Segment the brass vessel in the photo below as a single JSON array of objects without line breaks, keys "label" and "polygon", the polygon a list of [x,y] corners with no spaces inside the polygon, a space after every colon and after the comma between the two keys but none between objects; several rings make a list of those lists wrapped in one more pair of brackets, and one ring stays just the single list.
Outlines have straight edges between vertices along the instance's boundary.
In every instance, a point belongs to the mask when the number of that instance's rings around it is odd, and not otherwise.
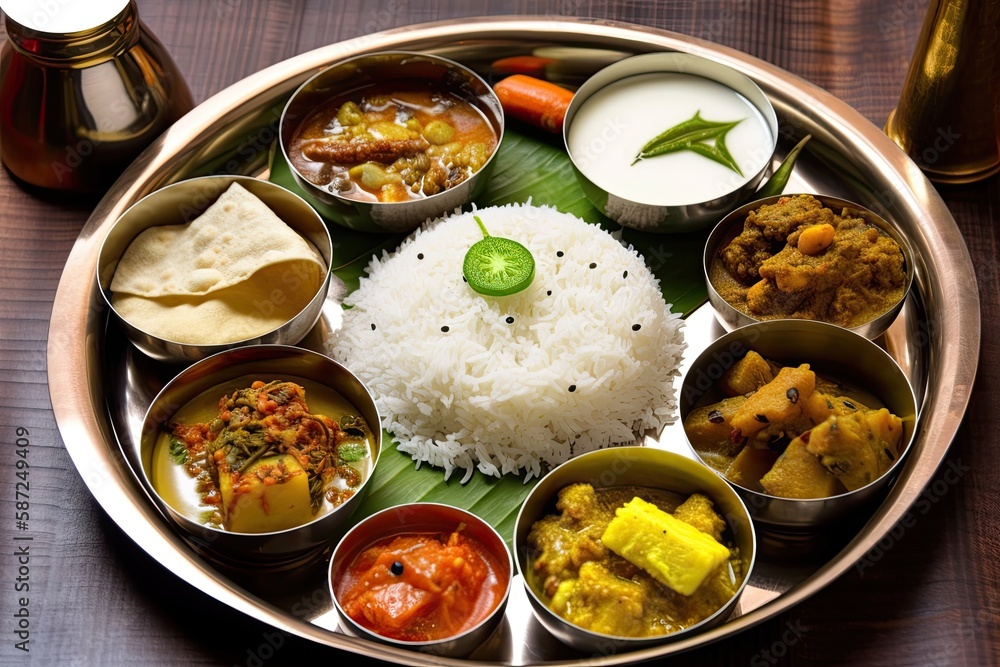
[{"label": "brass vessel", "polygon": [[0,160],[21,183],[46,189],[83,193],[102,193],[151,141],[193,106],[192,97],[180,73],[161,43],[139,21],[135,0],[104,0],[68,8],[64,2],[57,8],[76,15],[69,17],[39,12],[4,17],[8,39],[0,52]]},{"label": "brass vessel", "polygon": [[931,180],[943,183],[965,183],[980,180],[1000,171],[1000,0],[931,0],[897,107],[890,115],[885,126],[886,134],[912,158]]}]

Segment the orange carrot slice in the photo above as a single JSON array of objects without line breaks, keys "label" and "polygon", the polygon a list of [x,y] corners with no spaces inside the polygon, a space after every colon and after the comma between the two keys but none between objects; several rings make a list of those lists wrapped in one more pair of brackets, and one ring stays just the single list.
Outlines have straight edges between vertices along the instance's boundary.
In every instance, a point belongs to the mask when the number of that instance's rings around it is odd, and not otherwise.
[{"label": "orange carrot slice", "polygon": [[550,132],[557,133],[562,131],[566,111],[573,96],[573,92],[546,81],[525,75],[515,74],[500,81],[493,86],[506,115]]},{"label": "orange carrot slice", "polygon": [[548,64],[554,62],[551,58],[546,58],[530,55],[523,55],[504,58],[495,61],[490,65],[498,71],[509,74],[526,74],[542,72]]}]

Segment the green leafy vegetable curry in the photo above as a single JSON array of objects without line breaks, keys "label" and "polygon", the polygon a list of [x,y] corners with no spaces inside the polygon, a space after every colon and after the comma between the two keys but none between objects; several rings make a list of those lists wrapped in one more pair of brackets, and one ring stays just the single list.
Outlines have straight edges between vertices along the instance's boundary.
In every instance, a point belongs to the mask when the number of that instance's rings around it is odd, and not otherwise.
[{"label": "green leafy vegetable curry", "polygon": [[[371,432],[363,419],[349,412],[338,421],[310,411],[303,386],[294,382],[252,380],[222,394],[212,412],[205,409],[222,390],[209,390],[189,403],[164,429],[157,446],[166,456],[154,452],[153,481],[158,492],[178,511],[210,526],[236,532],[270,532],[294,527],[308,522],[352,497],[370,473],[371,461]],[[331,402],[350,408],[338,396]],[[198,501],[190,499],[193,491]]]}]

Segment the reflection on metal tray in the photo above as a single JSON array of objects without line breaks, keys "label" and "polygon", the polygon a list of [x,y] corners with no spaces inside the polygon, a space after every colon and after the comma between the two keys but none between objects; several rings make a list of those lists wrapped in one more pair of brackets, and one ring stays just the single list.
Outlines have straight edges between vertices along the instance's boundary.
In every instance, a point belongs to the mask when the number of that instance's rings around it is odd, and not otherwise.
[{"label": "reflection on metal tray", "polygon": [[[785,139],[811,132],[810,154],[800,159],[791,188],[853,199],[892,220],[906,232],[916,255],[917,281],[899,319],[880,341],[910,377],[922,406],[920,431],[909,460],[881,505],[863,525],[846,526],[817,551],[815,543],[800,545],[809,557],[761,560],[732,620],[716,629],[653,649],[586,657],[568,650],[532,619],[522,586],[514,587],[504,623],[470,659],[515,665],[586,659],[587,664],[620,664],[671,654],[720,639],[780,613],[823,588],[858,561],[903,515],[937,468],[957,430],[971,391],[978,359],[980,324],[978,297],[970,258],[950,213],[916,166],[857,112],[820,89],[777,68],[730,49],[670,33],[610,22],[499,18],[405,28],[332,45],[288,60],[239,82],[199,106],[164,135],[119,180],[96,209],[72,251],[56,296],[52,316],[61,333],[49,337],[48,363],[51,392],[64,398],[52,406],[65,444],[88,487],[110,516],[143,548],[166,567],[207,594],[277,628],[332,647],[406,664],[469,664],[395,649],[346,636],[337,629],[320,561],[283,572],[282,594],[259,585],[252,572],[226,569],[205,559],[178,535],[145,494],[129,460],[145,408],[157,390],[178,370],[150,361],[127,345],[122,331],[108,321],[95,281],[79,278],[94,275],[100,244],[114,220],[131,204],[158,187],[186,178],[212,173],[261,174],[284,102],[293,90],[320,67],[352,55],[374,50],[401,49],[441,54],[484,72],[495,59],[545,50],[555,60],[546,73],[560,83],[577,84],[602,66],[629,54],[660,50],[684,50],[721,61],[751,77],[773,101]],[[723,331],[705,306],[687,318],[688,361]],[[690,455],[676,426],[646,442]],[[337,317],[337,307],[331,304],[310,340],[322,342]],[[785,541],[780,547],[787,555],[798,545]]]}]

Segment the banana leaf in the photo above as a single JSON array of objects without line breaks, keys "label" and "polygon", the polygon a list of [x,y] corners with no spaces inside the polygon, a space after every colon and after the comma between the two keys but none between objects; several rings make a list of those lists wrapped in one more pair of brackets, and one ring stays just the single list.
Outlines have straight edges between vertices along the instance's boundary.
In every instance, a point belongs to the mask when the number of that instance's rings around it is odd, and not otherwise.
[{"label": "banana leaf", "polygon": [[[613,232],[621,231],[624,239],[642,255],[658,280],[665,299],[674,312],[688,314],[708,299],[700,263],[707,232],[676,235],[660,235],[624,230],[601,214],[585,197],[575,178],[570,160],[562,147],[546,136],[508,129],[494,161],[493,172],[484,192],[475,202],[480,207],[531,201],[535,205],[549,205]],[[368,486],[366,498],[354,516],[359,519],[391,506],[411,502],[437,502],[458,506],[473,512],[495,527],[510,545],[517,511],[536,480],[525,483],[522,477],[508,475],[498,479],[476,471],[465,484],[460,483],[464,473],[458,470],[446,481],[442,470],[424,464],[418,468],[409,456],[398,451],[389,432],[384,432],[381,456]],[[331,224],[335,242],[333,270],[350,290],[355,289],[372,255],[397,246],[403,237],[356,232]],[[304,196],[278,150],[272,153],[270,180]],[[320,214],[332,218],[321,206],[316,206]]]},{"label": "banana leaf", "polygon": [[531,200],[534,205],[549,205],[613,232],[622,230],[623,239],[640,253],[660,283],[661,290],[667,303],[672,305],[672,311],[687,315],[708,299],[702,271],[702,256],[708,231],[665,235],[624,229],[607,218],[587,200],[575,177],[570,159],[561,145],[555,146],[548,137],[508,130],[495,160],[494,170],[485,192],[477,200],[477,205],[484,207]]}]

